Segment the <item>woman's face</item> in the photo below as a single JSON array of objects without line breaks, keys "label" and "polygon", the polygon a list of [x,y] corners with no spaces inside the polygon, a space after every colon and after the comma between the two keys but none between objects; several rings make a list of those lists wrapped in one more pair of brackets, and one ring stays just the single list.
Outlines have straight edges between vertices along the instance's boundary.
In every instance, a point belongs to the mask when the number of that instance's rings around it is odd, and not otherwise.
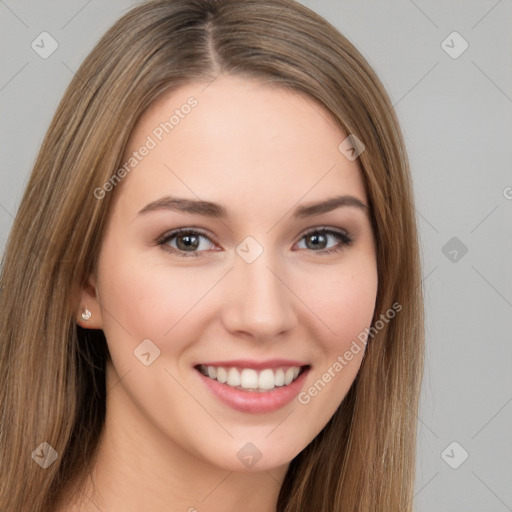
[{"label": "woman's face", "polygon": [[124,156],[125,170],[97,195],[115,193],[115,199],[101,248],[96,273],[89,278],[98,298],[84,290],[81,303],[93,312],[91,320],[80,324],[104,330],[112,360],[107,373],[110,384],[117,383],[108,402],[124,413],[126,430],[146,433],[202,461],[230,471],[262,470],[285,465],[310,443],[332,417],[356,377],[364,352],[363,336],[373,317],[377,288],[376,257],[364,183],[358,165],[337,148],[347,135],[338,129],[322,107],[296,92],[243,78],[219,77],[212,84],[194,83],[162,96],[147,110],[136,125]]}]

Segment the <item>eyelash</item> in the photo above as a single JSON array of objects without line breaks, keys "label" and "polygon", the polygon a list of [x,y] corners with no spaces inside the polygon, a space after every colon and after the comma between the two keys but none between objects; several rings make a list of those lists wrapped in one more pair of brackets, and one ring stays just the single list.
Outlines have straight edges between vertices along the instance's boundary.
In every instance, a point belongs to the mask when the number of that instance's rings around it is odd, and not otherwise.
[{"label": "eyelash", "polygon": [[[206,233],[195,228],[180,228],[167,233],[157,241],[157,245],[161,246],[166,251],[176,254],[181,257],[199,257],[202,251],[192,251],[188,252],[172,248],[167,245],[169,241],[178,236],[183,235],[199,235],[211,241]],[[340,231],[325,227],[316,227],[308,230],[301,236],[300,241],[310,235],[315,234],[332,235],[339,239],[340,243],[336,246],[332,248],[312,252],[325,255],[335,253],[341,251],[344,247],[348,247],[352,245],[353,241],[352,237],[345,231]]]}]

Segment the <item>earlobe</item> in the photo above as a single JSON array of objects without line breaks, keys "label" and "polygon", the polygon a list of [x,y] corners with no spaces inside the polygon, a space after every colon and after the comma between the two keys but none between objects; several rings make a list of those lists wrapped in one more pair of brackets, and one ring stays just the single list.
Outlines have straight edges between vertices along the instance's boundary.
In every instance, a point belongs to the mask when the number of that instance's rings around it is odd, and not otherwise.
[{"label": "earlobe", "polygon": [[84,283],[79,293],[78,306],[76,313],[76,323],[81,327],[91,329],[102,329],[102,321],[101,310],[97,292],[95,277],[91,274],[88,279]]}]

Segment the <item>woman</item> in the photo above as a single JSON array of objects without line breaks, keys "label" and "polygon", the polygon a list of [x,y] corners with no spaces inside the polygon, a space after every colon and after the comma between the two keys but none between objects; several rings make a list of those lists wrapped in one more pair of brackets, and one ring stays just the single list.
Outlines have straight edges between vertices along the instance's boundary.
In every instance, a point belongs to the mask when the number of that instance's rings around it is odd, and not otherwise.
[{"label": "woman", "polygon": [[323,18],[289,0],[152,0],[132,9],[106,33],[76,74],[56,112],[37,159],[7,245],[1,276],[1,511],[141,510],[360,511],[411,510],[414,478],[415,423],[422,368],[423,322],[419,253],[408,164],[397,120],[382,85],[358,51]]}]

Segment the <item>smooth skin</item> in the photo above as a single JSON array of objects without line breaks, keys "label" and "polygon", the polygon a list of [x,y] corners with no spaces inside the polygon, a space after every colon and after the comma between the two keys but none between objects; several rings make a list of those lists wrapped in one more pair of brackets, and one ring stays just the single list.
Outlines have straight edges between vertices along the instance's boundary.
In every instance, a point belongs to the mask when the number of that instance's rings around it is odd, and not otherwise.
[{"label": "smooth skin", "polygon": [[[203,383],[194,365],[214,360],[286,358],[303,361],[312,366],[302,390],[310,388],[350,347],[352,341],[372,323],[378,284],[374,238],[368,209],[347,205],[307,218],[292,218],[294,208],[347,194],[368,205],[364,183],[357,161],[350,161],[337,148],[347,135],[335,124],[327,111],[307,96],[258,80],[221,75],[211,83],[192,83],[160,96],[137,122],[124,156],[124,163],[171,114],[193,96],[198,104],[160,141],[114,189],[115,200],[101,247],[98,266],[81,292],[80,305],[89,309],[93,317],[85,322],[77,310],[77,322],[83,327],[104,330],[113,363],[107,367],[107,414],[94,471],[94,492],[89,484],[81,510],[178,512],[275,511],[279,490],[290,461],[313,440],[334,414],[357,375],[365,350],[361,350],[305,405],[296,399],[276,412],[260,414],[238,412],[219,401]],[[145,206],[165,196],[215,202],[224,206],[229,215],[224,219],[163,209],[139,213]],[[145,338],[159,348],[161,354],[147,367],[133,353]],[[250,264],[237,253],[236,248],[250,235],[264,251]],[[203,232],[190,250],[182,234],[158,243],[173,229],[193,227]],[[250,441],[263,455],[253,467],[246,467],[236,455]],[[348,234],[353,242],[348,245],[334,234],[304,234],[308,229],[326,227]],[[63,505],[59,510],[79,510]]]}]

